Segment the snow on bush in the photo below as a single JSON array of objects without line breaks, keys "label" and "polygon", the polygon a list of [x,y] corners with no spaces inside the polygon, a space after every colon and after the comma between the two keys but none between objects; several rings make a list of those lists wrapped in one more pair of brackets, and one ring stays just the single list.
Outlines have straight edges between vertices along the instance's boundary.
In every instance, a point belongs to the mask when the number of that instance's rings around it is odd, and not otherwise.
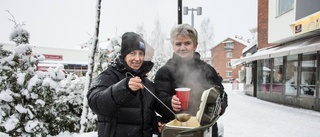
[{"label": "snow on bush", "polygon": [[70,74],[66,75],[60,68],[50,69],[46,72],[35,71],[36,65],[41,59],[36,58],[42,56],[32,56],[32,51],[27,44],[22,44],[17,46],[14,52],[6,51],[0,47],[0,83],[0,132],[3,132],[11,136],[41,136],[56,135],[63,131],[74,132],[78,132],[80,128],[80,121],[83,97],[82,92],[84,88],[84,80],[82,80],[74,74]]}]

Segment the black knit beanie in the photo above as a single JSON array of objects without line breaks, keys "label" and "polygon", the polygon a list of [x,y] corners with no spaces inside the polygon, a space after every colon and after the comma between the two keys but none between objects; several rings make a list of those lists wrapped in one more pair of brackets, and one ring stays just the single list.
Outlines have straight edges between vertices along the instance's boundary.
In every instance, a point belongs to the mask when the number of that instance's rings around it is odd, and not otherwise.
[{"label": "black knit beanie", "polygon": [[133,32],[127,32],[123,34],[122,38],[120,54],[121,54],[122,58],[125,58],[126,55],[135,50],[142,50],[145,54],[145,44],[143,40],[140,36],[140,35],[137,34]]}]

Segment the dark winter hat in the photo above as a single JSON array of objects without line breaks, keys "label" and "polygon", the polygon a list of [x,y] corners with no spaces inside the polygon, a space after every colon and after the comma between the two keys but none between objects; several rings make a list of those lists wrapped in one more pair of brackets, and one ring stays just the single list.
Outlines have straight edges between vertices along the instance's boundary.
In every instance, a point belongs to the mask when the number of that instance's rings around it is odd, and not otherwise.
[{"label": "dark winter hat", "polygon": [[137,34],[133,32],[127,32],[123,34],[122,38],[120,54],[121,54],[122,58],[125,58],[126,55],[135,50],[142,50],[145,54],[145,44],[143,40],[140,36],[140,35]]}]

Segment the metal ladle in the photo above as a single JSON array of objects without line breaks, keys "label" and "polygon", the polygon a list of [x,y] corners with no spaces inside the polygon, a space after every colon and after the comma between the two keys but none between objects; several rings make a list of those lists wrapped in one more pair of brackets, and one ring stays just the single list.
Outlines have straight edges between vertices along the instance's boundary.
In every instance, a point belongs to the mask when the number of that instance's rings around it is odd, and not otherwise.
[{"label": "metal ladle", "polygon": [[[153,95],[155,94],[151,92],[145,85],[141,83],[146,90],[156,99],[164,106],[174,115],[176,120],[180,122],[184,122],[188,121],[191,117],[191,115],[186,113],[183,113],[177,114],[174,112],[163,102],[155,95]],[[134,75],[128,72],[126,73],[129,74],[133,77],[134,77]]]},{"label": "metal ladle", "polygon": [[166,105],[155,95],[144,85],[142,84],[145,89],[154,97],[163,105],[174,115],[175,115],[176,120],[178,120],[180,122],[184,122],[188,121],[191,117],[191,115],[186,113],[175,114],[170,108]]}]

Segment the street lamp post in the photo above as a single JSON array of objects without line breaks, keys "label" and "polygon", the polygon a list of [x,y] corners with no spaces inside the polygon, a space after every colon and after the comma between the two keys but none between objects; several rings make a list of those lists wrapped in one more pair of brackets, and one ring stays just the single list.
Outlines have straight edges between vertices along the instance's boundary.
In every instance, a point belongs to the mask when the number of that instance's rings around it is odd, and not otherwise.
[{"label": "street lamp post", "polygon": [[182,0],[178,0],[178,24],[182,24]]},{"label": "street lamp post", "polygon": [[197,15],[202,15],[202,7],[197,7],[196,9],[192,8],[190,9],[187,7],[182,8],[185,9],[183,11],[183,15],[188,15],[188,11],[191,10],[192,11],[191,18],[191,24],[193,28],[194,26],[194,13],[192,12],[197,11]]}]

